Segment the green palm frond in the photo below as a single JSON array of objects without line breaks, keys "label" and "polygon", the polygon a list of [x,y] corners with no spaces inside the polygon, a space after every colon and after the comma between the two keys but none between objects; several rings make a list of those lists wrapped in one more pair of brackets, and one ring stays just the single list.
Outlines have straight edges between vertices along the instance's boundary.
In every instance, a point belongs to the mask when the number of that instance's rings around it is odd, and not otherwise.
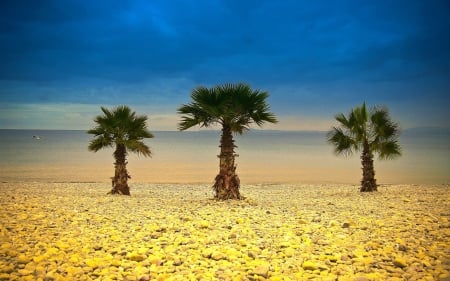
[{"label": "green palm frond", "polygon": [[96,138],[92,139],[89,144],[88,149],[90,151],[96,152],[106,147],[112,147],[113,145],[113,144],[112,140],[100,135]]},{"label": "green palm frond", "polygon": [[340,123],[342,127],[347,129],[351,129],[352,125],[351,127],[350,122],[344,114],[340,113],[340,114],[335,115],[335,119]]},{"label": "green palm frond", "polygon": [[378,153],[380,159],[388,159],[395,158],[401,155],[401,151],[400,146],[398,142],[398,138],[400,133],[399,125],[391,121],[387,108],[374,108],[371,117],[371,124],[373,135],[373,137],[370,141],[370,145],[373,151]]},{"label": "green palm frond", "polygon": [[191,94],[192,103],[185,104],[178,108],[178,113],[182,115],[181,120],[178,126],[179,130],[185,130],[195,126],[209,127],[215,124],[219,124],[229,126],[234,133],[241,134],[250,129],[250,125],[253,123],[261,127],[265,122],[276,123],[277,120],[274,114],[270,112],[270,108],[266,102],[269,93],[252,90],[249,85],[241,83],[237,84],[227,84],[216,86],[212,88],[199,87],[194,89]]},{"label": "green palm frond", "polygon": [[217,104],[220,104],[220,102],[215,94],[215,93],[204,87],[199,87],[194,89],[191,95],[192,101],[191,103],[183,105],[179,108],[177,112],[182,115],[182,120],[178,126],[179,130],[186,130],[192,127],[199,125],[202,127],[209,127],[214,123],[219,121],[217,117],[219,115],[217,112]]},{"label": "green palm frond", "polygon": [[391,121],[387,108],[383,107],[375,107],[369,110],[364,102],[361,106],[353,108],[347,117],[341,113],[335,116],[340,125],[338,128],[334,127],[327,135],[327,139],[330,144],[334,145],[336,154],[344,154],[348,155],[356,151],[361,151],[364,142],[368,143],[372,152],[378,153],[380,159],[390,159],[401,155],[400,146],[398,142],[399,130],[399,125]]},{"label": "green palm frond", "polygon": [[110,147],[121,144],[131,151],[146,156],[150,156],[151,154],[150,149],[141,141],[146,138],[154,138],[153,134],[147,129],[147,116],[139,116],[127,106],[123,105],[110,110],[104,107],[101,107],[103,114],[95,117],[94,121],[97,125],[92,129],[88,130],[87,133],[94,135],[94,139],[90,143],[88,149],[95,152],[103,148]]},{"label": "green palm frond", "polygon": [[378,152],[379,158],[384,160],[387,159],[394,159],[400,156],[401,156],[401,149],[399,143],[395,140],[390,140],[388,141],[380,142],[374,147],[373,151],[374,151]]},{"label": "green palm frond", "polygon": [[137,155],[142,155],[146,157],[151,157],[152,154],[150,148],[143,142],[139,140],[133,139],[128,141],[127,140],[126,146],[130,151],[139,154]]},{"label": "green palm frond", "polygon": [[387,109],[385,108],[374,108],[374,109],[371,115],[371,125],[373,126],[373,130],[376,136],[380,137],[381,138],[388,139],[398,134],[399,129],[398,124],[392,122],[389,117],[389,113]]},{"label": "green palm frond", "polygon": [[327,133],[327,141],[334,146],[334,150],[335,154],[348,156],[353,154],[356,149],[357,145],[352,137],[345,132],[342,128],[334,127],[331,131]]},{"label": "green palm frond", "polygon": [[367,122],[369,115],[369,114],[366,107],[365,102],[359,107],[356,107],[352,110],[348,119],[349,120],[350,130],[351,130],[356,142],[360,143],[365,142],[363,141],[367,139],[368,130],[367,132]]}]

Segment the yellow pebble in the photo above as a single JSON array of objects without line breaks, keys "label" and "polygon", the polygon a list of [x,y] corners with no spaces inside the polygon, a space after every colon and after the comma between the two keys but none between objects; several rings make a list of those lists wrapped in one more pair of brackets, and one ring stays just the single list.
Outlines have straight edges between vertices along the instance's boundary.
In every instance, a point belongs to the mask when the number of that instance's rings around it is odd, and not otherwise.
[{"label": "yellow pebble", "polygon": [[293,257],[295,254],[295,250],[293,248],[289,247],[285,249],[284,253],[286,257]]},{"label": "yellow pebble", "polygon": [[405,259],[400,257],[396,257],[394,261],[393,262],[394,265],[398,267],[402,268],[407,266],[406,260]]},{"label": "yellow pebble", "polygon": [[33,259],[23,254],[20,254],[17,258],[17,262],[20,264],[26,264],[30,262]]},{"label": "yellow pebble", "polygon": [[318,268],[316,264],[314,262],[310,261],[305,261],[304,263],[303,261],[302,268],[305,270],[317,270]]},{"label": "yellow pebble", "polygon": [[203,221],[200,221],[199,226],[202,230],[203,229],[209,228],[209,222],[205,220],[201,220]]},{"label": "yellow pebble", "polygon": [[135,252],[128,254],[127,257],[127,258],[133,261],[135,261],[139,262],[145,260],[147,258],[146,255],[137,253]]},{"label": "yellow pebble", "polygon": [[37,263],[39,263],[46,259],[46,256],[44,255],[41,255],[33,257],[33,261]]}]

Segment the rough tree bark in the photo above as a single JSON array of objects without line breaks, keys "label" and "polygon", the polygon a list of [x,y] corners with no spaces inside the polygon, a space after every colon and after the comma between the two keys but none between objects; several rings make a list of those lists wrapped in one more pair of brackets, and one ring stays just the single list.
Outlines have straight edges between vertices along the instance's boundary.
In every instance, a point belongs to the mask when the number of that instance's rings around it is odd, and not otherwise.
[{"label": "rough tree bark", "polygon": [[361,183],[361,187],[360,191],[363,192],[368,192],[377,191],[377,186],[375,178],[375,174],[373,162],[373,154],[371,153],[369,145],[367,141],[364,141],[363,146],[363,151],[361,157],[363,176]]},{"label": "rough tree bark", "polygon": [[126,159],[126,147],[122,144],[118,144],[114,153],[114,156],[116,160],[115,164],[115,175],[112,179],[112,190],[108,194],[130,195],[130,189],[127,183],[128,179],[131,178],[128,173],[126,167],[127,164]]},{"label": "rough tree bark", "polygon": [[221,138],[220,145],[221,150],[220,155],[217,156],[220,158],[220,169],[218,174],[215,179],[215,184],[213,185],[213,189],[215,193],[214,198],[219,200],[238,199],[242,199],[239,190],[240,186],[240,182],[239,178],[236,173],[235,156],[237,156],[234,152],[235,147],[230,126],[223,125]]}]

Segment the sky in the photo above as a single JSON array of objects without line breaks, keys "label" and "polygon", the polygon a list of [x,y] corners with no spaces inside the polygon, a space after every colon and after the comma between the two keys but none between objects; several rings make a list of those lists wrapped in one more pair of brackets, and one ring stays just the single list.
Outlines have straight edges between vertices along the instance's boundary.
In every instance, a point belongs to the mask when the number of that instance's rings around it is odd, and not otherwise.
[{"label": "sky", "polygon": [[176,130],[180,117],[176,113],[177,107],[190,101],[190,93],[195,87],[244,82],[253,88],[270,93],[268,103],[280,122],[263,128],[285,130],[328,130],[334,123],[334,115],[366,102],[369,106],[383,105],[388,107],[392,118],[404,129],[427,126],[450,127],[450,1],[379,0],[373,1],[349,0],[330,1],[274,0],[154,0],[132,1],[98,0],[94,1],[61,0],[5,0],[0,3],[0,129],[88,129],[94,126],[93,118],[101,113],[100,106],[112,107],[123,104],[128,105],[139,114],[149,115],[149,130]]}]

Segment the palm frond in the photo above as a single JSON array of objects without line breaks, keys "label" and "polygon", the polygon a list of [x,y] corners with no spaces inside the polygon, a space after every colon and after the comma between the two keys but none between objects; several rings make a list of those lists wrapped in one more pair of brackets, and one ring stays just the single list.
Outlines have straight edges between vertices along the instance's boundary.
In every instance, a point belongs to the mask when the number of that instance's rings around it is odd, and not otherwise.
[{"label": "palm frond", "polygon": [[327,135],[328,142],[334,145],[336,154],[347,153],[351,150],[358,151],[363,148],[363,143],[368,142],[371,153],[377,152],[380,159],[388,159],[397,157],[401,154],[400,147],[398,143],[399,125],[391,121],[387,108],[383,107],[374,107],[368,110],[365,103],[360,106],[353,108],[347,117],[341,113],[335,117],[340,124],[339,128],[334,127]]},{"label": "palm frond", "polygon": [[390,119],[388,109],[384,107],[374,107],[372,111],[370,118],[370,124],[373,137],[370,143],[373,151],[378,153],[380,159],[390,159],[395,158],[401,155],[400,146],[398,143],[398,139],[400,132],[399,125],[395,123]]},{"label": "palm frond", "polygon": [[88,146],[88,150],[91,151],[96,152],[104,148],[109,147],[113,147],[113,143],[112,140],[107,138],[103,136],[100,136],[96,138],[91,140]]},{"label": "palm frond", "polygon": [[334,127],[332,130],[327,133],[327,142],[333,145],[335,154],[348,156],[352,155],[357,148],[358,147],[351,135],[346,134],[342,128]]},{"label": "palm frond", "polygon": [[[104,107],[101,107],[103,114],[95,117],[94,122],[98,125],[95,127],[87,131],[87,133],[94,135],[94,139],[90,142],[88,149],[94,152],[106,147],[112,147],[113,144],[120,145],[125,145],[125,148],[129,149],[134,152],[140,153],[146,156],[150,156],[150,149],[141,141],[146,138],[154,138],[153,134],[147,129],[147,116],[142,115],[138,115],[127,106],[123,105],[110,110]],[[137,145],[140,141],[142,144]]]},{"label": "palm frond", "polygon": [[342,127],[349,129],[351,128],[350,122],[347,118],[343,113],[338,113],[340,114],[335,115],[335,119],[340,123]]},{"label": "palm frond", "polygon": [[144,142],[137,140],[129,140],[126,144],[126,146],[130,151],[139,154],[137,155],[142,155],[146,157],[151,157],[152,153],[150,149]]},{"label": "palm frond", "polygon": [[266,102],[269,93],[251,90],[250,86],[244,83],[232,84],[226,84],[216,86],[210,89],[203,87],[199,87],[193,90],[191,94],[192,102],[188,104],[184,104],[178,109],[178,113],[182,115],[181,121],[178,125],[179,130],[185,130],[198,125],[204,127],[208,127],[216,123],[229,126],[234,133],[242,134],[249,129],[251,124],[255,123],[256,125],[261,126],[266,122],[276,123],[277,120],[274,114],[269,111],[270,109]]},{"label": "palm frond", "polygon": [[179,130],[186,130],[192,127],[199,125],[202,127],[209,127],[213,123],[217,121],[206,111],[202,107],[197,104],[193,104],[183,105],[178,109],[178,114],[183,114],[181,122],[177,125]]},{"label": "palm frond", "polygon": [[367,131],[368,124],[367,123],[369,116],[369,114],[366,107],[365,102],[360,106],[354,108],[351,112],[348,119],[349,121],[350,128],[356,141],[359,142],[363,142],[368,139],[367,138],[368,129]]},{"label": "palm frond", "polygon": [[387,141],[379,143],[374,151],[378,152],[379,159],[383,160],[392,159],[398,158],[402,154],[401,152],[401,148],[398,142],[399,141],[390,140],[392,141]]},{"label": "palm frond", "polygon": [[391,121],[388,110],[385,108],[374,108],[374,110],[372,114],[371,115],[371,125],[373,128],[373,130],[376,135],[385,139],[388,139],[394,136],[399,134],[399,125]]}]

